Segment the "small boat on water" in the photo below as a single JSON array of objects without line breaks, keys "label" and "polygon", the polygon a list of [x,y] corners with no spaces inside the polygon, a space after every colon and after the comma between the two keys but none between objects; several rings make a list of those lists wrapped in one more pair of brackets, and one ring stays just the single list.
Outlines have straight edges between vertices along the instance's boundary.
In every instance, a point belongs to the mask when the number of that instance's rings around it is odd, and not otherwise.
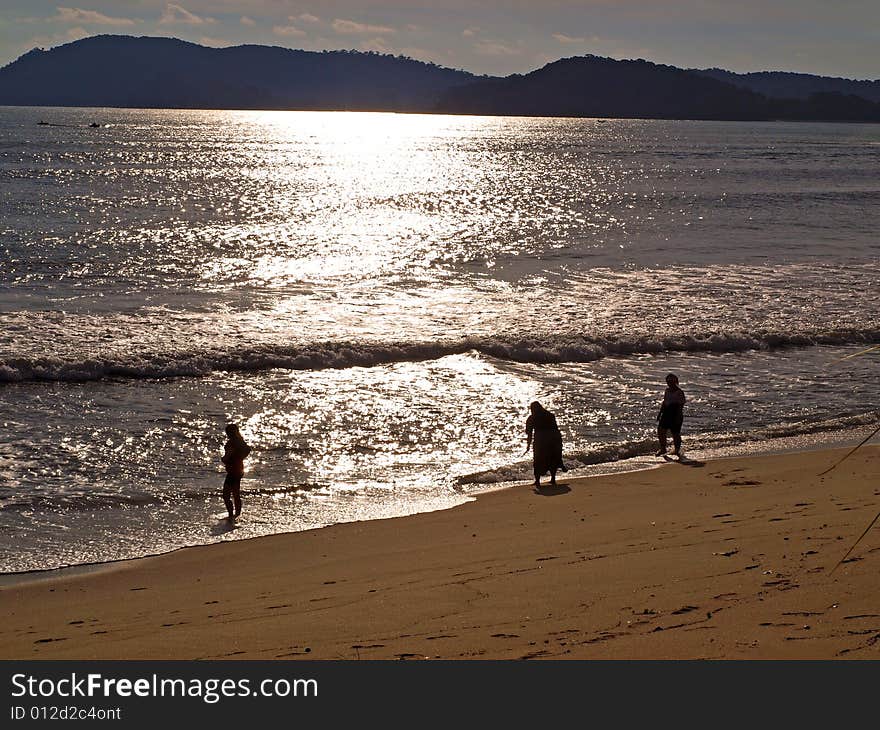
[{"label": "small boat on water", "polygon": [[[67,127],[75,127],[80,125],[67,124],[53,123],[42,120],[37,122],[37,126],[44,126]],[[93,128],[99,128],[105,126],[97,122],[93,122],[86,126]]]}]

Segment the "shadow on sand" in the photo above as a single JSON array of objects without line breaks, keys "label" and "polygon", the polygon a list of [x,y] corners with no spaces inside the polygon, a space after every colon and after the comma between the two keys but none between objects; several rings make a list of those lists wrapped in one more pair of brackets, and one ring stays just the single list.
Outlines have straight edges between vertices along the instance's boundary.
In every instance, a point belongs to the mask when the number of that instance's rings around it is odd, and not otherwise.
[{"label": "shadow on sand", "polygon": [[671,457],[665,454],[664,456],[665,461],[691,467],[697,468],[704,467],[706,463],[696,460],[692,460],[684,456],[677,459]]},{"label": "shadow on sand", "polygon": [[565,494],[571,491],[570,487],[566,484],[562,483],[558,483],[555,485],[542,485],[538,488],[533,489],[533,493],[543,496],[556,496]]}]

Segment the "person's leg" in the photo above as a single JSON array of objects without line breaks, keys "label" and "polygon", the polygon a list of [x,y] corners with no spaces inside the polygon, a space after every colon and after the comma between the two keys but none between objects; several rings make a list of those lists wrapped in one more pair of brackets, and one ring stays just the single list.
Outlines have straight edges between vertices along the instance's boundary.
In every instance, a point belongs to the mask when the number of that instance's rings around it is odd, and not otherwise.
[{"label": "person's leg", "polygon": [[663,427],[658,427],[658,437],[660,448],[657,454],[658,456],[667,453],[667,429]]},{"label": "person's leg", "polygon": [[223,492],[223,500],[227,509],[230,519],[234,516],[233,502],[231,498],[232,492],[232,479],[228,476],[224,479]]},{"label": "person's leg", "polygon": [[534,486],[539,487],[540,485],[540,478],[542,474],[536,461],[533,461]]},{"label": "person's leg", "polygon": [[240,489],[241,487],[241,479],[237,478],[233,487],[232,494],[234,502],[234,507],[235,509],[234,516],[237,517],[241,514],[242,506]]},{"label": "person's leg", "polygon": [[550,480],[550,485],[555,487],[556,483],[556,470],[554,467],[550,472],[551,477]]},{"label": "person's leg", "polygon": [[681,447],[681,428],[680,426],[672,430],[673,441],[674,447],[674,455],[680,455]]}]

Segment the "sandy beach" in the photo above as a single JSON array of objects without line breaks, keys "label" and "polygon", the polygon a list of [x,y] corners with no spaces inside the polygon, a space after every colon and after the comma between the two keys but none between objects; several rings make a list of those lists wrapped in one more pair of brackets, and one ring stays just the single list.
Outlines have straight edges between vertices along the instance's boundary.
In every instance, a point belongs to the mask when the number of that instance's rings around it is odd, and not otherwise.
[{"label": "sandy beach", "polygon": [[444,511],[181,550],[166,555],[114,564],[96,572],[20,582],[0,588],[4,619],[0,634],[0,659],[472,659],[570,658],[575,659],[880,659],[880,526],[870,531],[845,563],[831,571],[880,508],[880,446],[866,446],[826,476],[816,476],[846,453],[846,449],[666,465],[653,470],[584,479],[567,479],[537,494],[530,485],[487,494],[467,504]]}]

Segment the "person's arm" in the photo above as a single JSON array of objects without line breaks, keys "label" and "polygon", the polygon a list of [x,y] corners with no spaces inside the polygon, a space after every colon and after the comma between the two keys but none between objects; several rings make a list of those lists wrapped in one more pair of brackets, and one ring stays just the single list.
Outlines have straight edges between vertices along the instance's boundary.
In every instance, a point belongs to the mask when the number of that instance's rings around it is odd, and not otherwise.
[{"label": "person's arm", "polygon": [[232,452],[230,456],[231,459],[241,461],[248,455],[251,449],[243,440],[233,445]]},{"label": "person's arm", "polygon": [[525,449],[525,452],[527,452],[531,446],[533,437],[533,433],[534,429],[533,420],[530,415],[527,420],[525,429],[527,434],[527,441]]}]

